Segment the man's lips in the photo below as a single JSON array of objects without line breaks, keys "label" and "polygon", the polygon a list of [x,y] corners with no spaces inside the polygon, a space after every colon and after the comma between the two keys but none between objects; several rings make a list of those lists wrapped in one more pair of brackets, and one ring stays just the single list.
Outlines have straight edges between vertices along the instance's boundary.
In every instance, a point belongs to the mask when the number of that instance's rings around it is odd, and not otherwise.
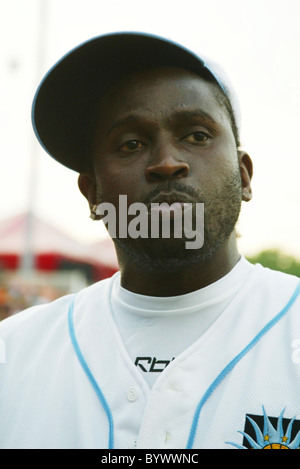
[{"label": "man's lips", "polygon": [[170,213],[171,216],[175,216],[181,214],[185,208],[192,206],[193,202],[188,195],[176,192],[161,192],[160,194],[153,198],[147,206],[149,213],[154,213],[158,212],[162,214]]},{"label": "man's lips", "polygon": [[153,203],[157,204],[158,203],[164,203],[164,202],[170,205],[174,203],[182,203],[180,204],[188,203],[192,203],[194,202],[189,195],[183,193],[175,192],[160,192],[157,196],[153,197],[148,205],[150,207]]}]

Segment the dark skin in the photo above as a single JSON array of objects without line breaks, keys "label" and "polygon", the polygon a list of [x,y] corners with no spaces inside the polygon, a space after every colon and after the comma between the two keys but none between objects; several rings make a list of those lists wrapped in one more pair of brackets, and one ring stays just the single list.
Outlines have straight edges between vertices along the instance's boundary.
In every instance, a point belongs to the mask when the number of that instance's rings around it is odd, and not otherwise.
[{"label": "dark skin", "polygon": [[110,202],[117,206],[119,194],[127,194],[128,205],[134,202],[150,203],[153,199],[153,193],[161,201],[167,196],[169,203],[183,199],[188,202],[204,202],[206,217],[206,229],[204,245],[198,252],[183,251],[183,240],[165,239],[136,239],[114,240],[120,268],[122,286],[132,292],[153,296],[168,296],[181,295],[207,286],[223,277],[233,268],[240,258],[234,227],[236,223],[242,201],[249,201],[251,196],[252,163],[248,153],[238,150],[227,109],[216,98],[214,86],[191,72],[181,69],[159,68],[133,74],[121,81],[104,96],[99,104],[99,116],[92,153],[93,170],[80,174],[78,182],[80,190],[87,199],[91,207],[100,201]]}]

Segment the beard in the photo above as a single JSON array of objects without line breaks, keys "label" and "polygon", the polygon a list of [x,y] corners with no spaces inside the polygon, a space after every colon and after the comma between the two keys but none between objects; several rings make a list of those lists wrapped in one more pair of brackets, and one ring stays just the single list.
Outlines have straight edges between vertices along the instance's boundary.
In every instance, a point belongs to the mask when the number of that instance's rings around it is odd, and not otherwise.
[{"label": "beard", "polygon": [[240,213],[242,200],[242,188],[240,171],[238,165],[236,170],[229,175],[224,175],[222,182],[218,187],[209,188],[205,193],[186,186],[178,180],[156,187],[152,193],[145,202],[149,202],[154,195],[162,190],[174,190],[188,195],[199,202],[204,204],[204,224],[203,228],[204,242],[200,248],[194,249],[186,249],[186,242],[190,241],[183,234],[179,239],[171,236],[166,239],[161,237],[157,238],[152,237],[132,239],[130,237],[124,238],[115,237],[114,241],[120,264],[125,260],[149,271],[160,271],[175,270],[187,266],[195,265],[200,262],[206,261],[213,257],[217,251],[221,248],[233,232]]}]

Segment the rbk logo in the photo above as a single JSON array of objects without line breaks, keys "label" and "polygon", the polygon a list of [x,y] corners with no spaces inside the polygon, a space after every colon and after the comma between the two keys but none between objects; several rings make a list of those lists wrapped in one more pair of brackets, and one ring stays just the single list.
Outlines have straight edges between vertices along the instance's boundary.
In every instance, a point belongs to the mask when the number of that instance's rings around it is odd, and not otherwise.
[{"label": "rbk logo", "polygon": [[159,360],[158,361],[156,357],[136,357],[135,364],[137,366],[144,372],[162,372],[173,359],[174,361],[174,357],[173,356],[172,360]]}]

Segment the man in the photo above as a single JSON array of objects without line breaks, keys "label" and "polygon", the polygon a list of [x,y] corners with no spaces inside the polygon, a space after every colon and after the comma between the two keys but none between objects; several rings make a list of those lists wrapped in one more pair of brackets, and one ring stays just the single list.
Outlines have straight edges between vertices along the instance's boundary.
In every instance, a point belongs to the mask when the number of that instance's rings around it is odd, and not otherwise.
[{"label": "man", "polygon": [[[0,336],[6,347],[6,363],[1,365],[0,388],[1,448],[152,448],[157,449],[214,448],[297,449],[300,445],[299,365],[293,359],[293,346],[299,337],[299,279],[250,264],[238,253],[235,229],[242,202],[251,200],[252,163],[249,155],[240,149],[239,135],[240,121],[237,100],[223,72],[177,44],[146,34],[125,33],[101,36],[79,46],[59,62],[44,79],[37,92],[33,107],[33,121],[36,134],[46,151],[58,161],[79,173],[79,188],[88,201],[93,219],[103,218],[108,207],[115,208],[114,240],[121,273],[50,304],[32,308],[2,322],[0,326]],[[161,230],[154,237],[150,228],[153,217],[174,230],[178,219],[185,221],[186,209],[192,214],[192,227],[164,237]],[[142,235],[134,218],[136,203],[144,216],[137,219],[145,228]],[[196,237],[201,233],[205,241],[191,247],[191,233]],[[129,236],[129,225],[136,227]]]}]

